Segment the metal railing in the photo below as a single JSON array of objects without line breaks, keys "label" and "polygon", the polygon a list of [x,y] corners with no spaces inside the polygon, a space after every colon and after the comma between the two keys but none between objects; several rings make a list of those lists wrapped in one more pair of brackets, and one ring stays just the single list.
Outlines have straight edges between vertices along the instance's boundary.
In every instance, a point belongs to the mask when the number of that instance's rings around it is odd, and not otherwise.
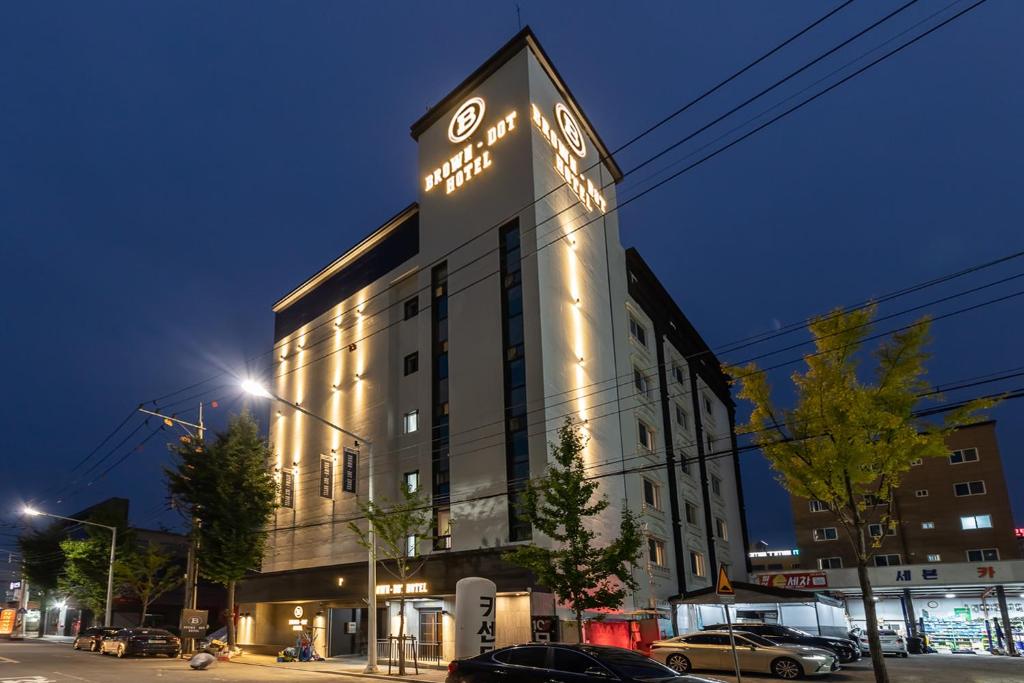
[{"label": "metal railing", "polygon": [[442,644],[434,642],[418,642],[414,636],[405,636],[400,639],[398,636],[390,636],[386,639],[377,639],[377,657],[379,662],[388,662],[389,674],[392,667],[398,665],[400,652],[404,650],[405,663],[414,667],[418,674],[418,666],[421,662],[427,665],[437,666],[442,664]]}]

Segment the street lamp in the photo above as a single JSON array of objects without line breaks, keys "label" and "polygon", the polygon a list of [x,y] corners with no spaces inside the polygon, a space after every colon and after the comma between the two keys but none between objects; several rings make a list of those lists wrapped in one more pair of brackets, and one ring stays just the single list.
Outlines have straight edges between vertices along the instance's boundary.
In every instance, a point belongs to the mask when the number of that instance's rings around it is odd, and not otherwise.
[{"label": "street lamp", "polygon": [[[373,501],[373,447],[371,441],[329,421],[323,417],[304,408],[297,403],[291,402],[270,391],[260,383],[250,378],[241,382],[241,388],[251,395],[280,402],[365,445],[367,449],[368,471],[368,498]],[[368,631],[367,665],[364,670],[365,673],[377,672],[376,633],[377,629],[376,616],[376,569],[375,538],[372,520],[368,518],[368,529],[367,533],[368,547],[367,625]]]},{"label": "street lamp", "polygon": [[23,510],[23,514],[30,516],[43,516],[104,528],[112,532],[112,536],[109,561],[104,626],[112,626],[112,610],[114,569],[116,553],[117,527],[105,525],[90,521],[72,518],[41,511],[26,506]]}]

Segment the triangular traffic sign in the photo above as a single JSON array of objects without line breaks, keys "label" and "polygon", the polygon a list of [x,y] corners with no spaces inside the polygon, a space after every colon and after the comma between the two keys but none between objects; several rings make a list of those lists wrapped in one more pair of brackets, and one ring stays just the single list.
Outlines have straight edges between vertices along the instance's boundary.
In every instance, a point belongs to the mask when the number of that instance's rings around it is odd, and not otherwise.
[{"label": "triangular traffic sign", "polygon": [[726,570],[724,566],[720,566],[720,569],[716,586],[716,594],[721,595],[728,595],[733,596],[735,595],[735,591],[726,573]]}]

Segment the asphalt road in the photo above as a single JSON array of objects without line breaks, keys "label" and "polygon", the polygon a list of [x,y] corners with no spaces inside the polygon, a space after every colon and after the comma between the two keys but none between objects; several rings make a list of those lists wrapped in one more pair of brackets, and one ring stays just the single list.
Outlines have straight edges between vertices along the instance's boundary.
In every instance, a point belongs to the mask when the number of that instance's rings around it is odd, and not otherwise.
[{"label": "asphalt road", "polygon": [[283,671],[271,668],[237,664],[217,663],[206,671],[195,671],[189,668],[186,660],[155,657],[118,659],[114,657],[73,650],[70,644],[35,641],[10,641],[0,638],[0,683],[136,683],[154,681],[173,683],[180,681],[257,681],[309,683],[317,681],[335,681],[356,680],[355,677],[296,671]]}]

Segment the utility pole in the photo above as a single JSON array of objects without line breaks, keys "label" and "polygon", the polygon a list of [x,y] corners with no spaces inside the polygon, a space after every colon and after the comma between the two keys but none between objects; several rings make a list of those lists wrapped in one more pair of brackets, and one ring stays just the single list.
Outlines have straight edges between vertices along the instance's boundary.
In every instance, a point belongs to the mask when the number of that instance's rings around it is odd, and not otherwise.
[{"label": "utility pole", "polygon": [[[201,522],[197,517],[193,516],[191,523],[190,543],[187,557],[184,602],[183,608],[193,610],[197,609],[197,595],[199,566],[198,559],[199,546],[198,537],[198,528]],[[196,424],[182,420],[174,416],[169,416],[139,407],[140,412],[161,418],[168,427],[176,424],[182,428],[190,438],[197,438],[199,443],[203,443],[205,432],[203,413],[203,403],[200,403],[198,409],[198,419]],[[194,638],[183,638],[182,653],[191,653],[194,649]],[[189,427],[195,430],[195,435],[190,431]]]}]

